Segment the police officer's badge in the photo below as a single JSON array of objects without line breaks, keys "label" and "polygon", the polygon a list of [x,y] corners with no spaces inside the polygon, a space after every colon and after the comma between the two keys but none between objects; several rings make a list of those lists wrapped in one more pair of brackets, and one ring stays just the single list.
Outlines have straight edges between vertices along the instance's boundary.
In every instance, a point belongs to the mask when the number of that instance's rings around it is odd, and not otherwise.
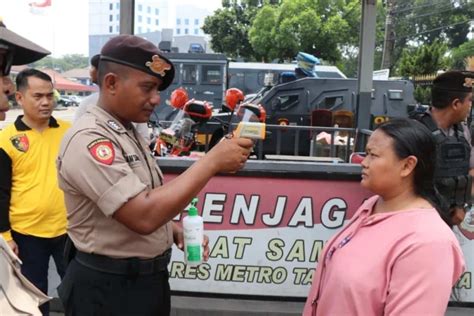
[{"label": "police officer's badge", "polygon": [[26,134],[19,134],[10,138],[10,140],[12,144],[18,151],[23,152],[27,152],[29,148],[29,142],[28,138]]},{"label": "police officer's badge", "polygon": [[90,143],[87,147],[90,153],[95,160],[99,162],[107,165],[111,165],[115,157],[115,153],[113,145],[111,141],[105,138],[99,138]]},{"label": "police officer's badge", "polygon": [[122,128],[116,121],[112,120],[108,120],[107,123],[108,126],[117,131],[120,131]]}]

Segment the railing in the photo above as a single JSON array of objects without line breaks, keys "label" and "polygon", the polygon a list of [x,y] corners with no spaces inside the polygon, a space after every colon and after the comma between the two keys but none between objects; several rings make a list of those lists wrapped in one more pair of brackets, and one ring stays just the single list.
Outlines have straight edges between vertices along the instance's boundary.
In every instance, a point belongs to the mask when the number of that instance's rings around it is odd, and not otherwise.
[{"label": "railing", "polygon": [[[264,149],[264,143],[267,140],[261,140],[257,141],[255,151],[258,160],[267,159],[268,155],[277,156],[282,154],[283,150],[283,142],[284,135],[292,135],[291,140],[293,148],[293,156],[301,158],[304,157],[324,157],[335,158],[330,162],[349,162],[350,155],[354,152],[354,148],[361,148],[356,145],[362,142],[363,148],[372,131],[363,129],[351,128],[327,127],[270,125],[266,125],[267,136],[269,134],[274,138],[275,146],[269,150],[268,146]],[[222,127],[222,124],[215,122],[208,122],[198,127],[198,137],[201,141],[197,147],[206,152],[209,150],[211,138],[214,132]],[[300,155],[300,139],[302,133],[312,136],[308,139],[309,145],[309,155]],[[317,135],[323,132],[327,133],[330,142],[325,144],[317,142]],[[159,124],[166,129],[172,122],[167,121],[163,121]],[[339,140],[344,140],[344,144],[336,144],[336,136],[340,136]],[[233,130],[238,124],[232,124]]]}]

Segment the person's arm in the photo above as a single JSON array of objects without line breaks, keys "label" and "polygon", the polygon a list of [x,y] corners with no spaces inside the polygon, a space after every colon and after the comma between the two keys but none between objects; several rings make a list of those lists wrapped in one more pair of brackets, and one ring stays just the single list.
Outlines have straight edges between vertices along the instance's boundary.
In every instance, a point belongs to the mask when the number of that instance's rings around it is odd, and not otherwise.
[{"label": "person's arm", "polygon": [[175,216],[181,212],[215,174],[222,172],[235,172],[242,168],[247,159],[253,144],[252,140],[241,138],[225,139],[219,143],[209,152],[204,157],[197,161],[183,173],[171,181],[161,186],[149,191],[143,191],[133,198],[129,200],[114,213],[113,217],[133,231],[142,234],[149,234],[168,222]]},{"label": "person's arm", "polygon": [[11,241],[9,214],[11,193],[12,179],[12,163],[11,159],[4,149],[0,147],[0,213],[0,231],[6,241]]},{"label": "person's arm", "polygon": [[430,240],[422,243],[418,243],[413,245],[404,252],[393,264],[392,272],[389,285],[385,308],[384,315],[444,315],[448,304],[452,288],[464,270],[465,267],[462,255],[457,247],[451,242],[447,241],[439,242]]},{"label": "person's arm", "polygon": [[11,194],[12,178],[12,163],[11,159],[8,155],[4,150],[5,149],[0,148],[0,215],[0,232],[2,236],[16,255],[20,254],[19,253],[18,246],[12,238],[10,228],[9,214]]}]

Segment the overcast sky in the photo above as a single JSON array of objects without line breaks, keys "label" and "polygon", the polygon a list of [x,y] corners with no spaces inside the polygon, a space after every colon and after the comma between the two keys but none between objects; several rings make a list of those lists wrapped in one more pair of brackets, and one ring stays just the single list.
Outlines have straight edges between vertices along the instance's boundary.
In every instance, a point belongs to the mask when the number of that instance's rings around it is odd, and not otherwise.
[{"label": "overcast sky", "polygon": [[[88,0],[52,0],[52,6],[49,11],[41,12],[31,10],[29,3],[34,2],[41,2],[45,0],[0,0],[0,16],[8,28],[20,35],[31,40],[49,50],[57,57],[67,54],[76,54],[88,55]],[[188,0],[167,0],[175,4],[191,4],[198,7],[205,7],[212,11],[221,6],[221,0],[208,0],[204,1]]]}]

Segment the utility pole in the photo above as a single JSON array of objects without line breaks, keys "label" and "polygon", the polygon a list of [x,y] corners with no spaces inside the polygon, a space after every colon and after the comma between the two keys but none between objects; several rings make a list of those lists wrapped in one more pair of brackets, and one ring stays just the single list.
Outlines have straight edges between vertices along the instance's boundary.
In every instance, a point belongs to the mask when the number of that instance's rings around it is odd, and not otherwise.
[{"label": "utility pole", "polygon": [[396,0],[387,0],[387,11],[385,25],[384,43],[383,48],[383,54],[382,58],[381,69],[389,69],[392,65],[392,61],[391,59],[395,44],[395,36],[393,18],[393,9],[395,5]]},{"label": "utility pole", "polygon": [[120,0],[120,34],[134,34],[135,2],[135,0]]},{"label": "utility pole", "polygon": [[[372,103],[372,98],[371,98],[373,83],[372,84],[375,46],[376,13],[376,0],[362,0],[362,16],[360,30],[360,42],[358,70],[358,89],[356,114],[357,122],[357,128],[362,129],[370,129],[371,115],[370,110]],[[359,151],[363,151],[364,147],[362,142],[358,142],[356,150]]]}]

